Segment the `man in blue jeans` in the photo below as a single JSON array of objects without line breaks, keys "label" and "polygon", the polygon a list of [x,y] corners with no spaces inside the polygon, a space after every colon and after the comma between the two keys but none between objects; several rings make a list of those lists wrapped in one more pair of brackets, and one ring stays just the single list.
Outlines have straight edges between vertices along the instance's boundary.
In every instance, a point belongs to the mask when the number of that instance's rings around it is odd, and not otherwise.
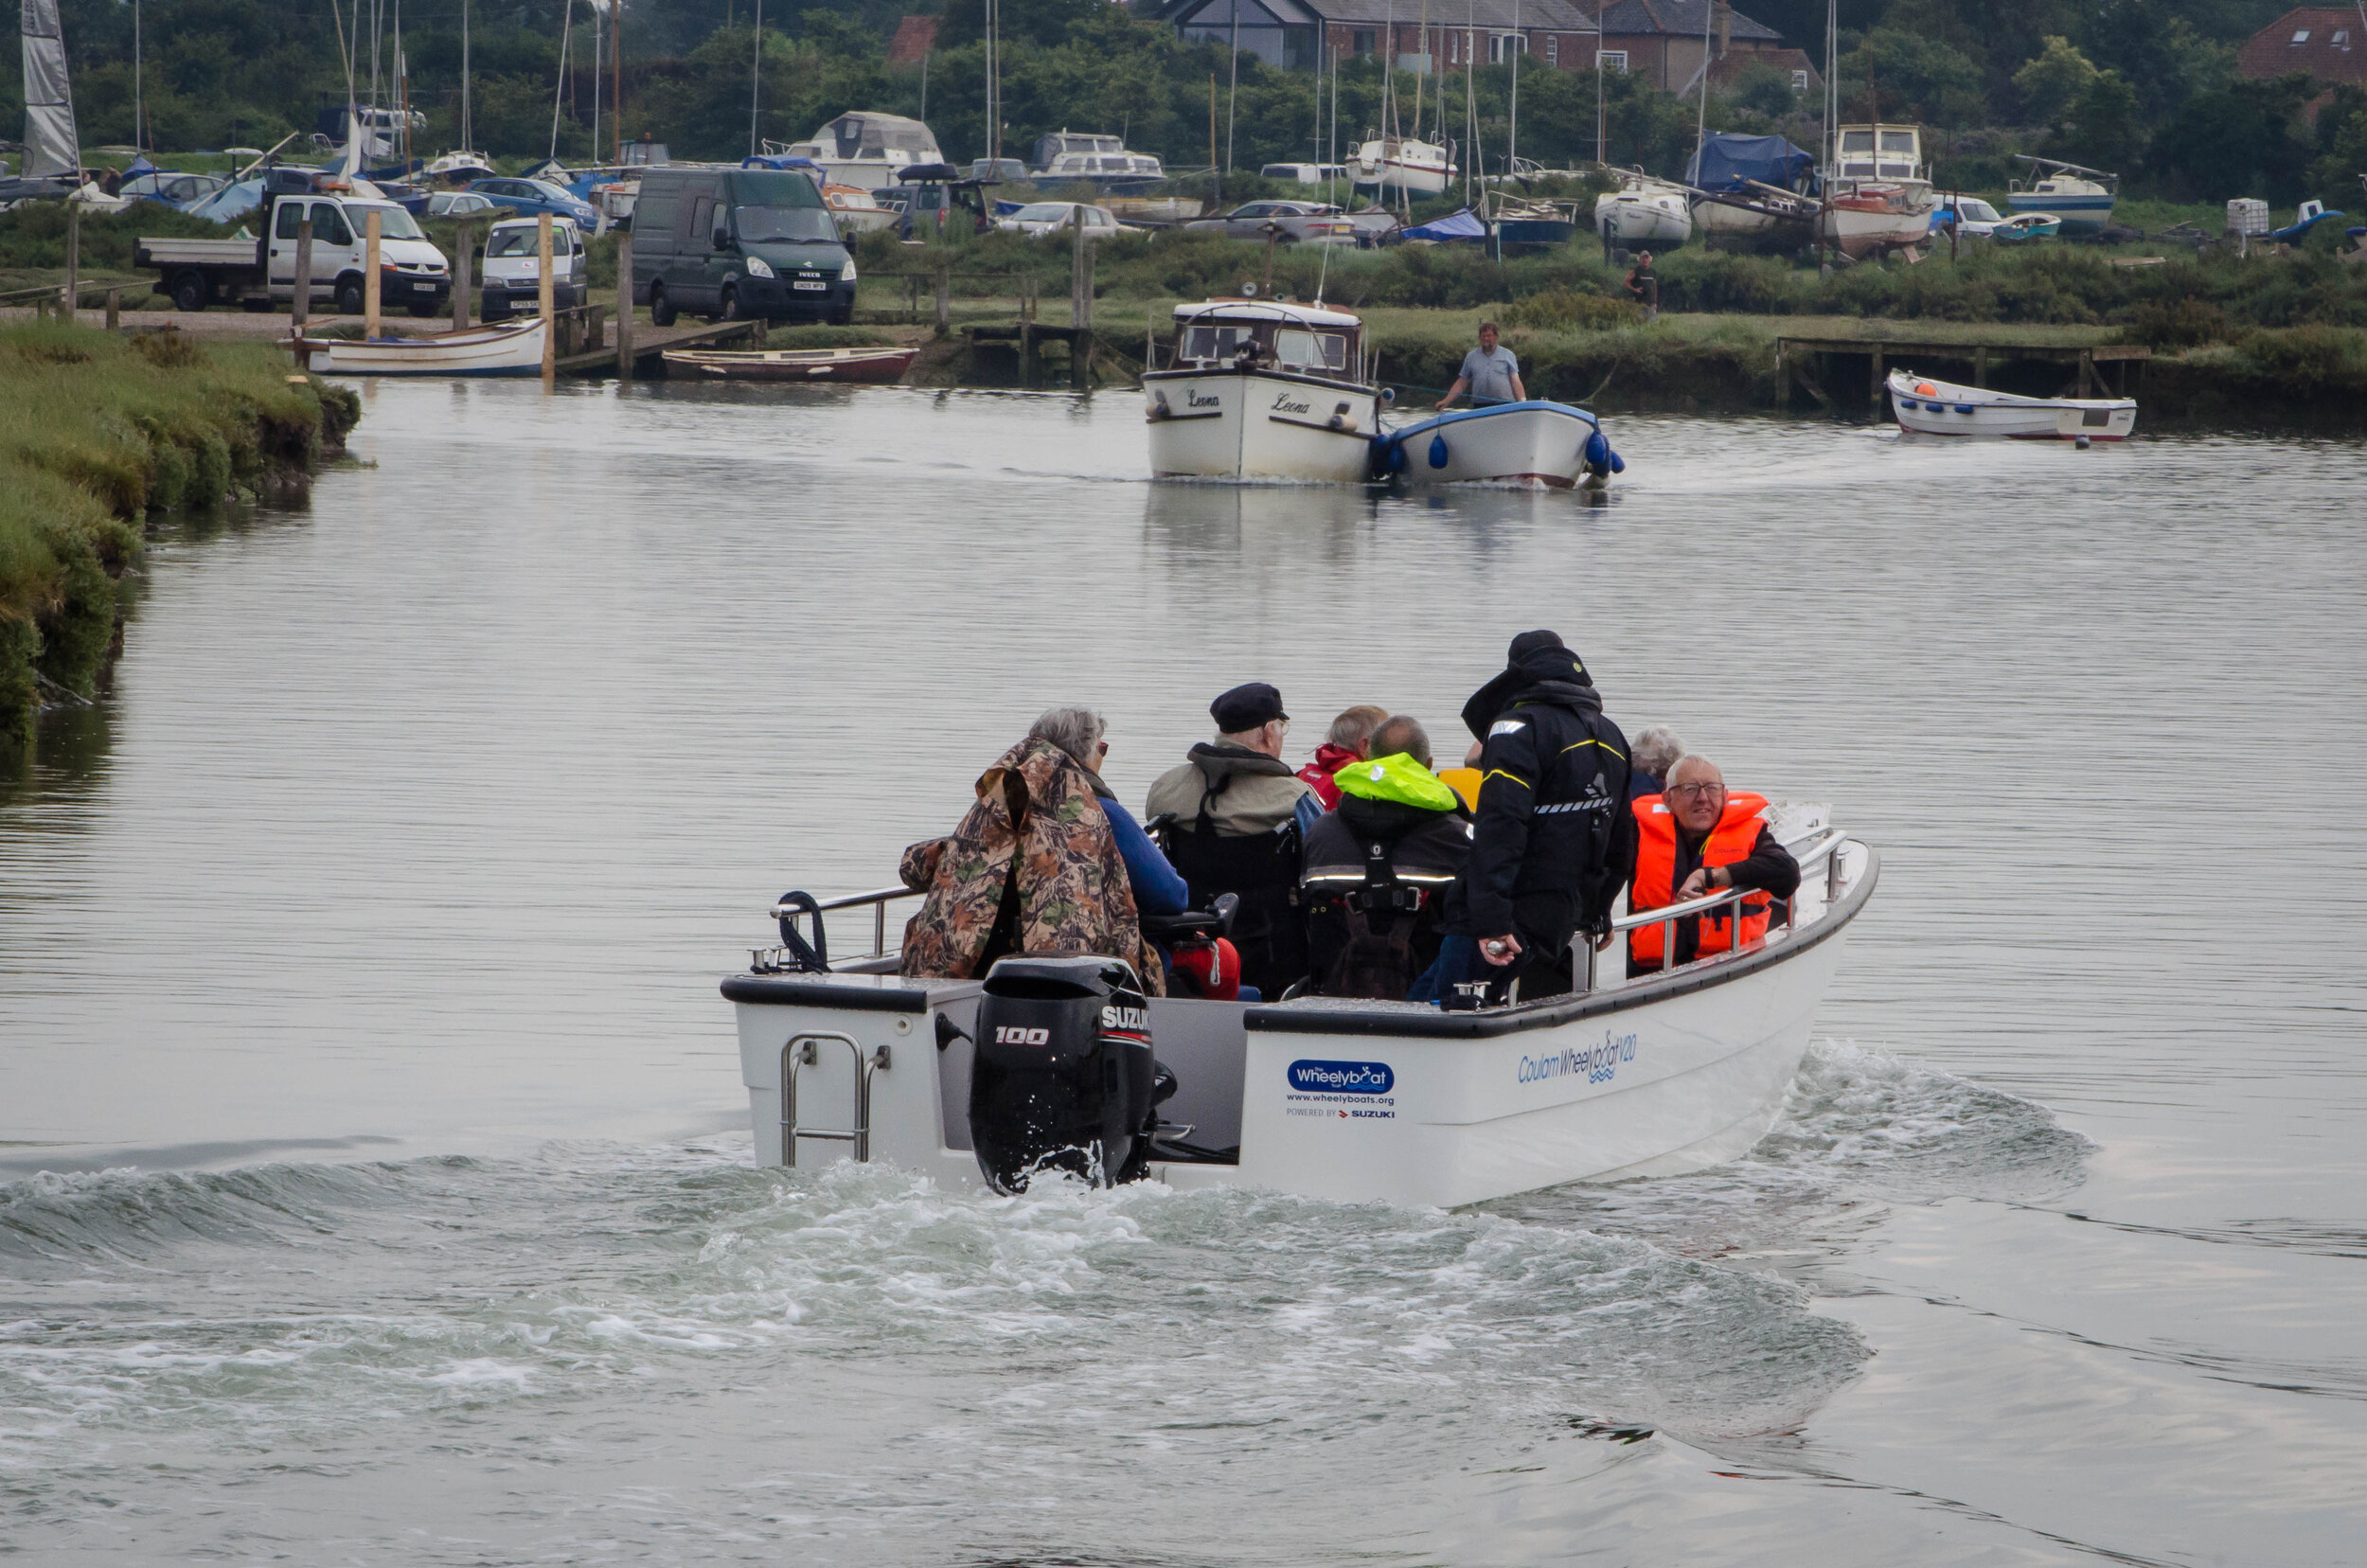
[{"label": "man in blue jeans", "polygon": [[1468,389],[1475,406],[1527,401],[1516,356],[1510,349],[1499,347],[1499,330],[1494,322],[1483,322],[1478,330],[1480,347],[1468,352],[1457,378],[1436,407],[1447,410]]}]

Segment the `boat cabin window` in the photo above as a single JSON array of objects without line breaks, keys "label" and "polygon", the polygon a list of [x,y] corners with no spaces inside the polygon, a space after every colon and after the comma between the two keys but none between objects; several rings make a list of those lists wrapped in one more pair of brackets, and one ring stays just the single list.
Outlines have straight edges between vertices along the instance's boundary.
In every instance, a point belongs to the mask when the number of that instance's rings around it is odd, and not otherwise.
[{"label": "boat cabin window", "polygon": [[1317,332],[1293,329],[1277,330],[1274,340],[1274,358],[1283,367],[1343,370],[1346,367],[1346,344],[1344,335],[1337,332]]},{"label": "boat cabin window", "polygon": [[1255,340],[1255,329],[1252,327],[1196,325],[1187,330],[1182,358],[1201,361],[1233,359],[1243,344]]},{"label": "boat cabin window", "polygon": [[1881,151],[1886,154],[1905,154],[1912,157],[1916,151],[1915,134],[1910,131],[1891,132],[1885,131],[1881,138]]},{"label": "boat cabin window", "polygon": [[1844,154],[1853,153],[1871,153],[1874,150],[1873,136],[1870,130],[1844,131],[1842,134],[1842,151]]}]

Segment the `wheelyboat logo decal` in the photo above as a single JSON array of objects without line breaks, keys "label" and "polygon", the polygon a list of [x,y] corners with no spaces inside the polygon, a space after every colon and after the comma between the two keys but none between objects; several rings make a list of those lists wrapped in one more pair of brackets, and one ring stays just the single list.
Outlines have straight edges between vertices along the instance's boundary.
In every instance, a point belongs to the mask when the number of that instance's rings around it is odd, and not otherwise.
[{"label": "wheelyboat logo decal", "polygon": [[1612,1081],[1620,1065],[1634,1060],[1638,1047],[1638,1037],[1635,1033],[1616,1034],[1607,1030],[1603,1041],[1589,1047],[1567,1047],[1559,1052],[1535,1059],[1522,1054],[1519,1059],[1517,1079],[1522,1085],[1581,1076],[1590,1083]]},{"label": "wheelyboat logo decal", "polygon": [[1295,1116],[1371,1120],[1396,1119],[1393,1069],[1385,1062],[1299,1060],[1289,1066],[1286,1114]]}]

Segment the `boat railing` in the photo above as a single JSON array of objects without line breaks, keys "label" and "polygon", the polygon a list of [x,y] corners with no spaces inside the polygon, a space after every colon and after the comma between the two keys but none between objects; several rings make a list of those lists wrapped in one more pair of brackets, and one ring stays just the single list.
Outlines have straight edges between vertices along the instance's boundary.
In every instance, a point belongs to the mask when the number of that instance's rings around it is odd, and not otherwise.
[{"label": "boat railing", "polygon": [[[1676,931],[1678,922],[1734,906],[1738,928],[1741,902],[1767,895],[1755,889],[1735,887],[1612,918],[1610,931],[1614,939],[1635,930],[1660,926],[1664,971],[1712,963],[1731,953],[1712,954],[1679,965],[1672,961],[1677,951]],[[1845,830],[1827,827],[1785,845],[1802,870],[1804,886],[1811,870],[1822,865],[1825,876],[1823,903],[1828,906],[1839,899],[1845,874],[1842,850],[1853,840]],[[1575,967],[1576,989],[1583,994],[1598,989],[1597,950],[1586,933],[1573,934],[1572,952],[1584,957]],[[1785,924],[1791,924],[1788,910]]]},{"label": "boat railing", "polygon": [[[780,946],[752,950],[751,972],[778,973],[827,970],[843,973],[894,973],[901,951],[888,948],[889,906],[901,900],[922,899],[925,893],[900,885],[816,900],[801,894],[786,896],[770,909],[771,917],[780,925],[784,941]],[[1733,906],[1760,894],[1752,889],[1732,888],[1612,919],[1613,936],[1653,925],[1663,927],[1662,953],[1674,954],[1676,922]],[[1822,905],[1829,906],[1840,899],[1846,878],[1842,850],[1854,841],[1844,829],[1826,827],[1786,844],[1803,872],[1803,887],[1817,869],[1824,871]],[[831,962],[823,917],[828,913],[863,909],[872,913],[869,951]],[[1597,989],[1597,951],[1582,933],[1573,937],[1572,953],[1583,954],[1576,978],[1579,992]],[[791,940],[800,919],[810,921],[812,938]],[[1676,968],[1713,963],[1730,954],[1714,954]],[[1795,924],[1796,918],[1787,909],[1785,925]]]}]

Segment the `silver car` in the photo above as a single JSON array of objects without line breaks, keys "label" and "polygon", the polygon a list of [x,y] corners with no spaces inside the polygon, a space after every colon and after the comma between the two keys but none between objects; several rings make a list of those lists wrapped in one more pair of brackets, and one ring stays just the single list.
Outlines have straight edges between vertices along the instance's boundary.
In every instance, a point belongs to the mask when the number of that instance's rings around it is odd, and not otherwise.
[{"label": "silver car", "polygon": [[1229,238],[1262,241],[1276,231],[1284,243],[1357,243],[1357,228],[1335,205],[1295,201],[1259,201],[1248,203],[1224,215],[1189,222],[1182,226],[1187,231],[1220,232]]}]

